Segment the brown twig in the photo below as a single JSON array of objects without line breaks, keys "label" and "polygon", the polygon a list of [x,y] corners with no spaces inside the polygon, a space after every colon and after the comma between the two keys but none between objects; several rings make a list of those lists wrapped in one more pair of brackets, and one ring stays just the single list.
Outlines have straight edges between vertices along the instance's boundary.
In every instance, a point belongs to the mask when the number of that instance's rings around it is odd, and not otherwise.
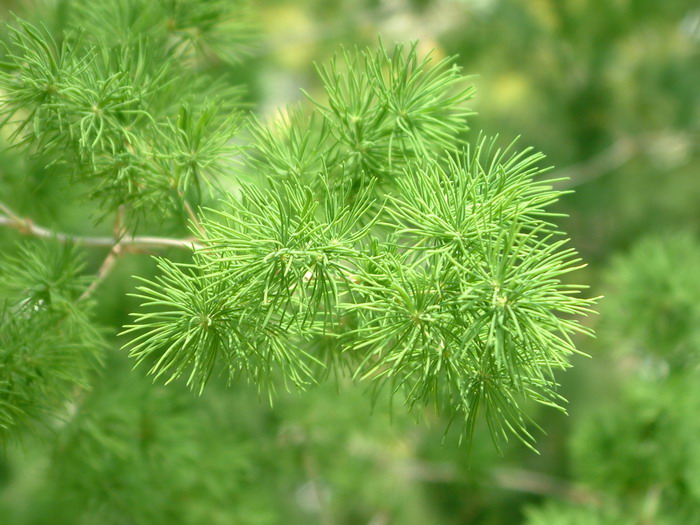
[{"label": "brown twig", "polygon": [[[4,205],[0,205],[0,209],[7,215],[0,215],[0,226],[5,226],[16,230],[25,235],[43,238],[55,239],[61,242],[73,242],[92,247],[114,247],[115,241],[114,237],[82,236],[53,231],[47,228],[34,224],[30,219],[22,218],[13,213]],[[121,248],[160,248],[171,247],[192,250],[200,249],[204,246],[193,238],[178,239],[153,236],[126,236],[120,240]]]},{"label": "brown twig", "polygon": [[121,242],[126,233],[123,222],[124,214],[124,207],[120,206],[116,215],[113,230],[115,242],[100,267],[94,279],[85,291],[80,295],[79,300],[84,300],[90,297],[98,287],[106,278],[113,268],[117,260],[123,251]]},{"label": "brown twig", "polygon": [[117,260],[122,253],[121,243],[117,242],[110,251],[100,267],[94,280],[90,284],[88,288],[83,292],[79,298],[80,301],[87,299],[93,294],[98,287],[106,278],[113,268]]},{"label": "brown twig", "polygon": [[183,198],[183,204],[186,211],[189,217],[191,222],[197,230],[204,236],[206,232],[200,222],[198,216],[194,212],[191,206],[188,201]]},{"label": "brown twig", "polygon": [[[55,239],[61,242],[73,242],[92,247],[111,247],[109,252],[102,263],[94,279],[78,299],[82,301],[90,297],[111,272],[120,256],[124,253],[131,250],[148,247],[174,247],[195,250],[203,247],[195,239],[176,239],[160,237],[142,236],[128,236],[123,225],[123,209],[120,208],[115,219],[113,231],[114,237],[103,237],[81,236],[58,232],[36,225],[29,219],[21,217],[5,204],[0,203],[0,210],[6,216],[0,215],[0,224],[14,229],[25,235],[43,238]],[[191,207],[187,209],[191,213]]]}]

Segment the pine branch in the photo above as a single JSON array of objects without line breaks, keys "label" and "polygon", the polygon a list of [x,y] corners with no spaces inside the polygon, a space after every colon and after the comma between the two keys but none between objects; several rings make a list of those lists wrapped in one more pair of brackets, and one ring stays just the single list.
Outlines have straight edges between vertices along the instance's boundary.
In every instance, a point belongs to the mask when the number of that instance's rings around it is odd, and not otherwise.
[{"label": "pine branch", "polygon": [[[184,376],[188,385],[199,393],[216,371],[254,383],[272,398],[279,376],[287,387],[305,388],[337,367],[377,390],[402,391],[409,409],[429,404],[462,422],[465,437],[470,440],[478,417],[483,416],[497,445],[513,435],[531,448],[534,425],[522,405],[527,400],[562,410],[555,375],[577,351],[572,337],[591,332],[579,323],[594,301],[577,296],[583,287],[564,282],[564,277],[582,265],[553,222],[558,216],[548,209],[563,193],[539,179],[541,155],[497,146],[497,140],[481,137],[471,146],[464,141],[474,89],[451,57],[433,61],[430,55],[419,58],[417,45],[347,51],[317,69],[327,96],[307,112],[292,109],[278,125],[251,124],[252,141],[243,168],[253,183],[240,184],[221,206],[198,218],[204,196],[223,192],[219,180],[232,175],[242,120],[231,90],[217,92],[217,85],[192,68],[191,59],[202,46],[215,53],[232,19],[228,2],[167,4],[144,12],[141,0],[105,5],[112,27],[109,50],[69,32],[60,39],[21,20],[10,32],[6,59],[0,66],[1,116],[14,127],[9,141],[58,165],[69,166],[104,216],[128,206],[136,213],[171,212],[184,206],[198,239],[177,239],[125,235],[120,222],[113,237],[76,236],[39,226],[2,205],[0,224],[26,235],[110,249],[95,279],[79,297],[89,297],[110,272],[121,253],[142,248],[184,247],[194,252],[190,264],[157,259],[159,275],[136,288],[143,307],[124,330],[131,356],[168,383]],[[153,42],[134,41],[131,24],[165,14],[169,24],[154,24]],[[76,15],[89,28],[98,21],[85,9]]]},{"label": "pine branch", "polygon": [[521,406],[526,400],[563,410],[554,372],[568,368],[570,356],[577,352],[572,336],[591,332],[577,320],[590,312],[591,300],[578,297],[582,287],[564,283],[562,278],[582,265],[552,221],[558,216],[548,209],[563,193],[537,178],[542,155],[498,147],[495,139],[480,138],[474,146],[465,146],[460,137],[470,113],[463,105],[473,93],[449,58],[433,64],[418,58],[415,45],[405,49],[345,52],[342,60],[317,68],[329,100],[315,102],[315,113],[289,112],[287,121],[268,129],[256,122],[251,128],[254,139],[247,165],[253,172],[270,178],[262,184],[243,184],[221,210],[210,210],[198,233],[203,245],[189,265],[158,259],[161,275],[137,289],[144,308],[123,333],[134,337],[126,345],[137,362],[150,363],[149,372],[170,382],[184,375],[189,386],[200,393],[220,362],[230,380],[237,376],[272,387],[279,372],[287,384],[303,388],[324,376],[331,367],[347,370],[354,379],[392,392],[403,391],[408,409],[429,404],[462,421],[465,437],[470,441],[478,415],[484,416],[496,445],[513,435],[532,448],[534,423]]}]

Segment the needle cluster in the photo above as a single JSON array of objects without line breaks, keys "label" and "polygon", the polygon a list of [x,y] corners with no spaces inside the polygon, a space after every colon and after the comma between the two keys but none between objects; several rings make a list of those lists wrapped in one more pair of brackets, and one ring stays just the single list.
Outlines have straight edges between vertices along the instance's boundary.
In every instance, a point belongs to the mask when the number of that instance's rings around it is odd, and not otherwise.
[{"label": "needle cluster", "polygon": [[247,167],[258,176],[256,184],[243,184],[217,209],[203,210],[199,226],[200,248],[189,265],[160,261],[161,276],[138,287],[145,308],[124,332],[135,337],[127,344],[137,361],[147,363],[152,374],[172,380],[184,374],[192,388],[201,391],[211,374],[223,368],[231,381],[240,374],[272,391],[275,376],[302,388],[321,379],[330,368],[348,370],[353,379],[400,394],[409,407],[429,404],[463,422],[468,439],[479,414],[484,414],[496,443],[513,434],[530,446],[533,439],[523,404],[530,401],[561,408],[554,372],[568,367],[569,358],[576,350],[571,335],[589,332],[576,320],[588,312],[591,301],[578,296],[581,287],[563,282],[567,274],[582,265],[552,221],[557,216],[548,209],[562,195],[539,177],[541,155],[498,145],[498,140],[481,137],[473,147],[461,142],[469,111],[464,105],[473,91],[449,59],[435,64],[417,58],[416,48],[343,53],[343,67],[336,60],[318,69],[328,97],[309,114],[293,108],[280,123],[252,123],[253,144],[248,153]]},{"label": "needle cluster", "polygon": [[[109,32],[90,31],[89,20],[58,38],[49,31],[20,20],[14,25],[8,25],[9,39],[5,46],[3,62],[0,66],[0,120],[10,131],[10,143],[71,175],[72,182],[84,185],[87,196],[98,201],[98,216],[107,216],[122,206],[129,207],[132,216],[143,215],[155,209],[167,214],[181,206],[184,198],[200,203],[203,191],[215,184],[222,172],[230,168],[235,151],[230,141],[238,133],[242,121],[235,91],[229,88],[222,90],[204,74],[197,74],[183,45],[190,40],[176,22],[172,28],[155,25],[155,29],[135,37],[111,41]],[[122,18],[155,16],[149,2],[104,2],[98,11],[101,17],[113,16],[115,32]],[[173,44],[167,37],[171,32],[184,40]]]}]

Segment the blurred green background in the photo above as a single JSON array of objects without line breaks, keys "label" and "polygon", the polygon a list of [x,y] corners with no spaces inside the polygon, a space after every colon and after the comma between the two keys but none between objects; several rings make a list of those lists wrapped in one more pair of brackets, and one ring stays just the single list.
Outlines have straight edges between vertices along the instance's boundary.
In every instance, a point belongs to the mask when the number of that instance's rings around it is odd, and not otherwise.
[{"label": "blurred green background", "polygon": [[[363,389],[343,384],[322,386],[304,394],[284,395],[272,409],[258,398],[254,387],[213,385],[198,399],[178,385],[152,386],[141,370],[134,372],[115,342],[102,377],[86,402],[86,417],[60,432],[58,439],[32,438],[7,446],[0,460],[0,524],[110,523],[434,524],[611,524],[700,523],[700,145],[700,6],[696,0],[292,0],[251,2],[249,16],[258,29],[247,55],[237,63],[214,62],[209,67],[230,74],[247,88],[245,98],[262,119],[273,119],[280,107],[304,99],[300,87],[313,94],[321,89],[312,63],[326,61],[342,46],[376,46],[379,35],[386,43],[419,40],[422,52],[434,49],[437,57],[458,54],[458,63],[478,87],[469,139],[481,130],[544,152],[560,187],[574,190],[557,204],[561,225],[589,265],[574,277],[601,296],[599,316],[585,321],[594,325],[599,338],[578,343],[593,358],[576,357],[573,369],[559,377],[570,415],[538,409],[531,414],[547,433],[538,437],[538,456],[516,443],[497,455],[484,428],[480,430],[470,450],[459,446],[456,432],[443,437],[440,416],[426,411],[418,422],[380,401],[373,411]],[[70,204],[71,190],[12,151],[0,153],[0,196],[20,212],[42,224],[77,233],[94,231],[83,208]],[[153,275],[153,263],[143,255],[126,256],[99,292],[99,312],[112,340],[136,302],[125,295],[134,285],[131,274]],[[61,24],[56,2],[2,1],[2,15],[46,12],[46,25]],[[19,236],[0,231],[3,249],[10,249]],[[92,267],[98,265],[103,253],[90,254]],[[184,218],[165,231],[182,229]]]}]

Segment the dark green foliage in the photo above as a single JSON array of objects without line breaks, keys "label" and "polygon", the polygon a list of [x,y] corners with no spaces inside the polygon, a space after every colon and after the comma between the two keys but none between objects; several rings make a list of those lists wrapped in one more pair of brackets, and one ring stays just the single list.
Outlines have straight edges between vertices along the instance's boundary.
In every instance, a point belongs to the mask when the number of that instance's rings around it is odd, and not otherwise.
[{"label": "dark green foliage", "polygon": [[80,254],[74,246],[45,243],[38,246],[24,245],[17,256],[5,256],[0,262],[0,288],[9,293],[0,313],[0,436],[3,442],[25,426],[46,423],[46,417],[62,417],[71,398],[88,386],[92,373],[99,362],[104,343],[91,318],[91,305],[80,299],[80,295],[85,288],[85,278],[80,275],[83,265]]},{"label": "dark green foliage", "polygon": [[[698,388],[698,376],[696,372],[682,376],[663,379],[641,379],[631,382],[617,406],[604,409],[579,425],[572,445],[576,471],[581,481],[623,501],[627,498],[631,507],[638,507],[646,499],[654,497],[660,500],[659,515],[671,511],[687,515],[687,523],[700,519],[700,486],[696,475],[700,464],[700,449],[697,438],[700,427],[696,415],[700,409],[700,392]],[[606,458],[615,458],[614,462],[606,461]]]},{"label": "dark green foliage", "polygon": [[627,509],[641,521],[657,515],[662,523],[691,523],[700,519],[700,487],[697,474],[700,463],[700,421],[697,416],[700,410],[700,386],[698,337],[700,333],[696,322],[698,286],[696,276],[700,270],[700,246],[688,233],[643,239],[627,253],[616,258],[607,273],[608,296],[602,303],[606,321],[601,330],[605,341],[627,362],[624,383],[616,388],[617,403],[599,408],[580,420],[573,435],[571,444],[574,472],[580,480],[610,501],[621,512]]},{"label": "dark green foliage", "polygon": [[[162,524],[173,523],[229,523],[240,516],[257,515],[263,520],[267,512],[262,504],[273,505],[272,495],[260,498],[247,483],[254,479],[254,467],[248,446],[242,443],[247,437],[229,416],[225,407],[210,403],[197,410],[191,397],[184,392],[166,392],[135,378],[125,383],[105,379],[95,392],[84,395],[77,403],[52,451],[53,463],[50,474],[55,493],[72,495],[68,502],[62,501],[50,492],[43,497],[58,517],[57,522],[70,523],[76,520],[115,524],[128,522]],[[233,513],[219,511],[224,507],[236,508]],[[111,362],[111,367],[121,367],[119,363]]]},{"label": "dark green foliage", "polygon": [[664,361],[666,366],[678,367],[691,366],[700,359],[700,329],[700,304],[697,299],[700,294],[700,281],[697,276],[700,269],[700,251],[694,238],[688,233],[677,233],[664,238],[654,237],[648,238],[637,244],[630,253],[616,259],[607,274],[607,287],[610,291],[609,296],[603,303],[605,323],[601,334],[616,344],[620,350],[625,350],[646,356],[656,356]]}]

